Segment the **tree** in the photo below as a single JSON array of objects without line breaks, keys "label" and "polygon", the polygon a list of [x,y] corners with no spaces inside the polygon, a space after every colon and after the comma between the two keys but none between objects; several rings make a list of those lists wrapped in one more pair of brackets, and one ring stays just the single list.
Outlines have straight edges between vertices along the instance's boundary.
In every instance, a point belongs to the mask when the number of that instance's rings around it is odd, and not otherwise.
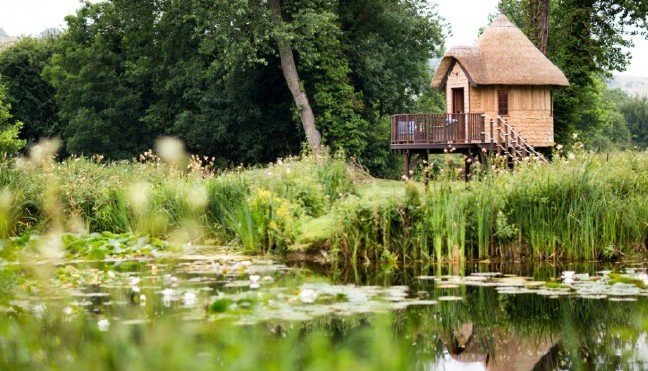
[{"label": "tree", "polygon": [[24,140],[19,139],[19,133],[22,126],[21,122],[14,119],[10,113],[11,105],[5,102],[6,98],[6,88],[2,85],[0,85],[0,153],[12,155],[18,152],[26,145]]},{"label": "tree", "polygon": [[44,137],[60,136],[62,129],[58,116],[58,106],[55,99],[56,92],[53,86],[43,79],[41,75],[51,58],[56,44],[56,38],[47,37],[42,39],[34,38],[22,38],[0,53],[0,81],[5,84],[7,91],[6,101],[11,105],[11,113],[16,120],[23,122],[23,127],[20,133],[20,137],[29,143],[33,143]]},{"label": "tree", "polygon": [[376,173],[388,173],[394,158],[389,149],[389,125],[384,125],[386,115],[415,108],[429,84],[429,60],[440,53],[443,36],[437,13],[422,0],[332,0],[289,0],[268,2],[264,0],[153,0],[140,1],[109,0],[101,3],[86,3],[76,15],[67,18],[68,30],[59,40],[56,50],[44,74],[55,88],[66,146],[70,152],[88,154],[100,152],[112,158],[127,158],[150,146],[153,138],[162,134],[180,136],[192,152],[216,157],[230,164],[262,162],[297,153],[304,138],[317,148],[317,133],[321,134],[321,143],[362,160]]},{"label": "tree", "polygon": [[281,31],[284,21],[283,19],[280,0],[269,0],[268,5],[274,14],[275,28],[278,30],[273,34],[278,47],[282,70],[288,86],[297,107],[308,142],[312,150],[317,153],[321,144],[321,135],[315,124],[315,117],[312,109],[310,105],[308,97],[300,80],[295,61],[292,48],[289,41]]},{"label": "tree", "polygon": [[546,55],[547,51],[549,34],[549,24],[550,2],[549,0],[530,0],[530,23],[532,40],[541,52]]},{"label": "tree", "polygon": [[[605,109],[600,109],[603,104],[601,79],[608,77],[614,71],[623,71],[630,61],[631,55],[627,50],[632,44],[628,36],[636,34],[646,35],[648,28],[648,2],[642,1],[612,0],[554,0],[550,4],[547,57],[565,72],[571,85],[567,88],[556,91],[554,95],[555,130],[556,142],[569,143],[573,137],[573,133],[580,131],[584,133],[583,139],[592,138],[605,127],[608,116]],[[533,12],[547,11],[536,3],[544,0],[503,0],[501,4],[504,12],[533,40],[537,38],[536,31],[543,27],[536,27],[538,16]]]},{"label": "tree", "polygon": [[633,144],[643,149],[648,148],[648,97],[642,96],[631,96],[620,90],[616,89],[608,92],[609,99],[614,103],[619,112],[623,117],[626,124]]}]

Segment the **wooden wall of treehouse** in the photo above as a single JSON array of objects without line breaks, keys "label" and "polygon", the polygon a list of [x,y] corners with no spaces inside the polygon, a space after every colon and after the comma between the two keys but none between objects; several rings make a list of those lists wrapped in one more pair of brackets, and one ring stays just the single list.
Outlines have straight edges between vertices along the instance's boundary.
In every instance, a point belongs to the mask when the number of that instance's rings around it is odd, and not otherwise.
[{"label": "wooden wall of treehouse", "polygon": [[517,86],[493,85],[471,86],[470,80],[459,63],[455,63],[448,74],[445,88],[447,108],[447,113],[454,113],[453,89],[464,89],[464,113],[485,113],[487,123],[490,118],[496,119],[499,109],[498,91],[507,91],[508,101],[508,115],[503,115],[515,129],[523,135],[531,146],[538,147],[546,147],[554,145],[554,140],[552,98],[550,86]]},{"label": "wooden wall of treehouse", "polygon": [[499,107],[499,91],[506,91],[508,96],[508,115],[502,115],[528,142],[533,147],[546,147],[554,145],[554,126],[552,104],[551,87],[543,86],[484,86],[471,89],[472,102],[471,111],[485,113],[488,119],[497,117]]}]

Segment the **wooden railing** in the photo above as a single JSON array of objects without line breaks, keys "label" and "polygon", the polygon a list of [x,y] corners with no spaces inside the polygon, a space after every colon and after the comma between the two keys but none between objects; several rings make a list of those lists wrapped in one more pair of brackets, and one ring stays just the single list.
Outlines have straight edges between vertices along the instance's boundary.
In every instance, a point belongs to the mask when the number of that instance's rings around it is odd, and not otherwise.
[{"label": "wooden railing", "polygon": [[511,124],[505,119],[498,115],[495,120],[489,120],[491,143],[491,151],[495,150],[500,155],[506,155],[514,162],[519,162],[528,157],[533,157],[543,162],[548,162],[543,155],[536,151],[534,147],[529,144],[525,137],[515,130]]},{"label": "wooden railing", "polygon": [[433,144],[456,143],[470,143],[485,142],[485,119],[483,114],[477,113],[470,113],[468,114],[401,114],[392,116],[392,144]]}]

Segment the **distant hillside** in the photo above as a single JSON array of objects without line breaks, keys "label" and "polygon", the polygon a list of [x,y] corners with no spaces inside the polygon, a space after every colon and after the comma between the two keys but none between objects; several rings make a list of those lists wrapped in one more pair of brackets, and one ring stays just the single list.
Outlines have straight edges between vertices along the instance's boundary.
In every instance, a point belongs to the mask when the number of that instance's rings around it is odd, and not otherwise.
[{"label": "distant hillside", "polygon": [[614,76],[612,80],[608,81],[608,87],[613,89],[617,88],[622,90],[631,95],[637,95],[648,96],[648,77],[622,76]]},{"label": "distant hillside", "polygon": [[18,37],[9,36],[0,26],[0,49],[2,49],[7,46],[16,41]]}]

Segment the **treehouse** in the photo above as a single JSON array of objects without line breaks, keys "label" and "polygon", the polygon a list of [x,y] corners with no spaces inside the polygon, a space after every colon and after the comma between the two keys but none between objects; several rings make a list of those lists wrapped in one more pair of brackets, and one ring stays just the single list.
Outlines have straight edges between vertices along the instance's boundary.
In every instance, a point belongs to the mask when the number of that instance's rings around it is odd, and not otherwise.
[{"label": "treehouse", "polygon": [[503,13],[485,30],[473,47],[458,46],[450,49],[441,60],[432,82],[432,86],[445,92],[447,105],[447,114],[401,114],[392,116],[391,149],[405,156],[406,170],[409,174],[411,155],[438,153],[450,150],[462,153],[498,152],[516,161],[529,155],[536,155],[542,158],[541,153],[554,145],[552,90],[570,85],[565,76]]}]

